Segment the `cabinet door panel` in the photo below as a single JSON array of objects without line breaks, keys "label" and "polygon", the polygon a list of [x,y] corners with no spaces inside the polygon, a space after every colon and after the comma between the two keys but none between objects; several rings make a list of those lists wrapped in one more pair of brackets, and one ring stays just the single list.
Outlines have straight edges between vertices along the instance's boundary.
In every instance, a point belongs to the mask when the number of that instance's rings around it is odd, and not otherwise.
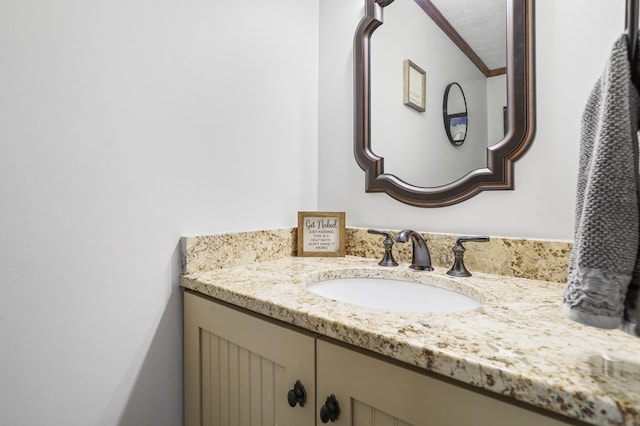
[{"label": "cabinet door panel", "polygon": [[353,399],[351,404],[352,408],[352,426],[368,426],[372,425],[379,426],[411,426],[400,419],[361,402],[357,400]]},{"label": "cabinet door panel", "polygon": [[[256,353],[250,353],[250,358],[251,362],[249,370],[253,386],[249,386],[250,401],[261,401],[262,391],[261,386],[257,386],[260,382],[259,378],[261,377],[261,359]],[[261,421],[260,423],[262,408],[261,404],[254,404],[250,404],[250,411],[251,415],[250,418],[252,426],[261,426]]]},{"label": "cabinet door panel", "polygon": [[567,424],[555,419],[455,385],[341,346],[319,339],[317,345],[317,398],[321,404],[329,394],[334,394],[341,408],[341,416],[335,425],[364,426],[377,426],[389,424],[396,426],[426,426],[430,425],[445,426],[555,426]]},{"label": "cabinet door panel", "polygon": [[[250,425],[271,426],[295,426],[313,424],[315,397],[315,342],[314,337],[257,318],[189,293],[185,293],[185,421],[187,426],[203,425],[220,426]],[[305,407],[290,407],[287,402],[287,394],[297,379],[305,385],[308,400]]]},{"label": "cabinet door panel", "polygon": [[251,407],[250,403],[251,399],[251,384],[250,377],[251,366],[250,362],[251,358],[251,353],[243,348],[239,348],[238,362],[240,367],[239,370],[239,418],[238,423],[242,425],[250,425],[251,416],[250,415]]}]

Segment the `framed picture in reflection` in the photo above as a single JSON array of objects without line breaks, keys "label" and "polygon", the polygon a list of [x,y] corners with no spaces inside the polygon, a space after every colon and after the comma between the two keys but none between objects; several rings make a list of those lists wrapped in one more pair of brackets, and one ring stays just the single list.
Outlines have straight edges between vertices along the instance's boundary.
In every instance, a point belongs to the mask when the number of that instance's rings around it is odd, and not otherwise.
[{"label": "framed picture in reflection", "polygon": [[420,112],[424,112],[426,108],[426,72],[412,61],[406,58],[403,63],[403,103],[408,106]]}]

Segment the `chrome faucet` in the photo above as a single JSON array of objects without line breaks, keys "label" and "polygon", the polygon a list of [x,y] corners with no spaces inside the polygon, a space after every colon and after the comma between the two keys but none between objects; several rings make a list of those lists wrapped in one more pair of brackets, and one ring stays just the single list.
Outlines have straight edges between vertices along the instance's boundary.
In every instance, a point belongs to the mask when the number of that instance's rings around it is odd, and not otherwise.
[{"label": "chrome faucet", "polygon": [[412,263],[409,268],[418,270],[433,271],[431,264],[430,254],[425,240],[418,232],[411,230],[404,230],[395,235],[396,242],[403,243],[407,242],[408,238],[412,238]]}]

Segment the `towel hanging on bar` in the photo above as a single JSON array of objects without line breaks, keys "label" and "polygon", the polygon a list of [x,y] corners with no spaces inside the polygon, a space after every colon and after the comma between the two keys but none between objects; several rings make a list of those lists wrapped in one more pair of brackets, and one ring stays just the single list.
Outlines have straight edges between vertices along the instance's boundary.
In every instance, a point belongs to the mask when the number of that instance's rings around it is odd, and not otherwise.
[{"label": "towel hanging on bar", "polygon": [[625,332],[640,337],[640,257],[640,203],[638,175],[638,122],[640,98],[631,81],[631,71],[628,60],[629,48],[626,36],[622,34],[615,43],[606,67],[590,95],[583,115],[581,136],[580,157],[576,203],[576,219],[573,249],[569,265],[568,282],[563,301],[563,312],[567,318],[585,324],[603,328],[622,328]]}]

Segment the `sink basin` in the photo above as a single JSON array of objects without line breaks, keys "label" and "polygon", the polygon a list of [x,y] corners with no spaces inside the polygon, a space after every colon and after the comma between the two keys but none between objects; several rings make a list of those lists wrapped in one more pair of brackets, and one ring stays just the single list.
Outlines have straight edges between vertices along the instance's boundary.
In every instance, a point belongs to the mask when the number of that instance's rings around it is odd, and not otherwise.
[{"label": "sink basin", "polygon": [[357,277],[359,278],[348,278],[330,279],[313,283],[307,285],[308,290],[333,300],[368,307],[394,311],[411,312],[455,312],[469,310],[479,307],[480,303],[472,298],[457,292],[447,289],[426,284],[409,281],[384,278]]}]

